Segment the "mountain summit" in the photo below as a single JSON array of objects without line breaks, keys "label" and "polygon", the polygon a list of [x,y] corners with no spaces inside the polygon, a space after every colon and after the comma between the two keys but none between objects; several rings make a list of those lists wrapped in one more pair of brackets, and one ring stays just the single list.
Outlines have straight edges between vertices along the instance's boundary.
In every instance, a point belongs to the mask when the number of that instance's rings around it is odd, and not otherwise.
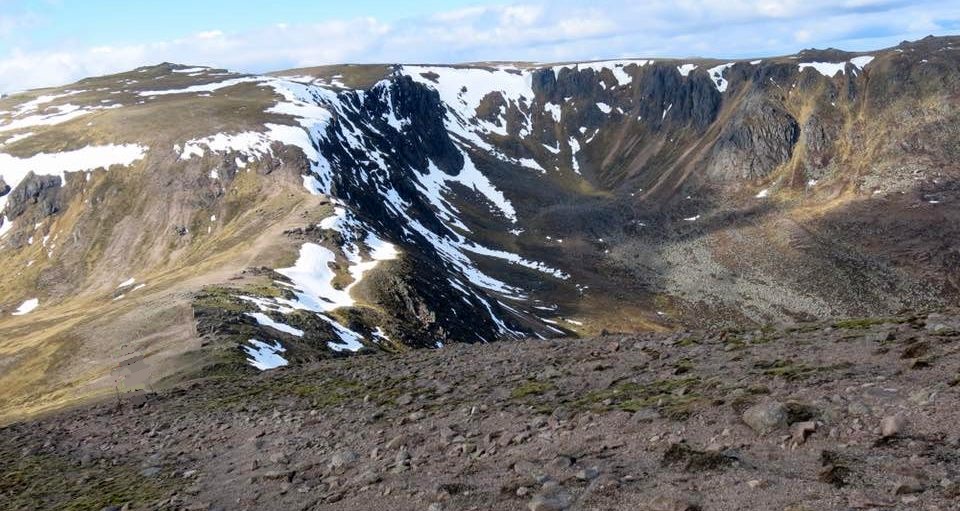
[{"label": "mountain summit", "polygon": [[607,331],[671,330],[695,324],[727,327],[888,313],[956,304],[960,290],[960,133],[960,38],[945,36],[862,53],[808,50],[797,55],[753,60],[643,59],[549,64],[477,63],[466,65],[339,65],[254,75],[167,63],[0,99],[0,381],[0,417],[18,417],[82,399],[210,375],[244,373],[355,353],[534,338],[590,336]]}]

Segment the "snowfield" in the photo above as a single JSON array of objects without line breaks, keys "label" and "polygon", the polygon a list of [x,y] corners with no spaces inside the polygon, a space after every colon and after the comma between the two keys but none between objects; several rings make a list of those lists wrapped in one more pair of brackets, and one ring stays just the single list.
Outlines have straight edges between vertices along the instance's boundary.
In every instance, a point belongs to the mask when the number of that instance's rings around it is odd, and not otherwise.
[{"label": "snowfield", "polygon": [[101,168],[108,169],[114,166],[128,166],[144,157],[149,148],[136,144],[129,144],[90,146],[75,150],[56,153],[40,153],[28,158],[20,158],[0,152],[0,166],[4,180],[14,189],[30,171],[38,175],[57,175],[64,181],[66,172],[88,171]]}]

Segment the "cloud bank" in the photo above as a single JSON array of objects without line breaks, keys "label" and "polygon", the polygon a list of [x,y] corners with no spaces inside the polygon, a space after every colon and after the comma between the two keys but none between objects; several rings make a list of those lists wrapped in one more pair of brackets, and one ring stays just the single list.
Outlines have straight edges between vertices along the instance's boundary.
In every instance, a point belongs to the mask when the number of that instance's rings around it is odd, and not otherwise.
[{"label": "cloud bank", "polygon": [[[223,67],[239,71],[258,72],[322,64],[352,62],[446,63],[494,60],[554,61],[623,57],[757,57],[792,53],[802,48],[835,46],[853,50],[872,49],[931,34],[941,35],[960,32],[960,2],[877,0],[653,0],[638,2],[632,0],[554,1],[500,5],[480,5],[391,22],[373,16],[349,19],[330,19],[313,22],[294,21],[242,31],[211,25],[208,30],[168,40],[128,45],[12,50],[0,55],[0,92],[67,83],[85,77],[127,70],[142,65],[167,61]],[[0,37],[29,29],[29,18],[0,14]]]}]

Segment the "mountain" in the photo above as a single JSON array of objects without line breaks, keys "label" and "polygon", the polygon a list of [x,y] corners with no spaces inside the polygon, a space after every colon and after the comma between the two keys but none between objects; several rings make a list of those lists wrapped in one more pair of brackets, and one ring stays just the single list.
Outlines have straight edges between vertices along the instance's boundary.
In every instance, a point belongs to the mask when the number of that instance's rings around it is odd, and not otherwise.
[{"label": "mountain", "polygon": [[657,59],[546,64],[489,62],[464,65],[339,65],[250,76],[212,68],[163,64],[0,99],[0,274],[0,386],[0,417],[18,417],[84,399],[195,378],[232,375],[351,354],[514,339],[589,336],[608,331],[664,331],[693,325],[727,327],[882,314],[955,305],[960,291],[959,126],[960,38],[944,37],[904,43],[894,48],[857,54],[831,49],[757,60]]}]

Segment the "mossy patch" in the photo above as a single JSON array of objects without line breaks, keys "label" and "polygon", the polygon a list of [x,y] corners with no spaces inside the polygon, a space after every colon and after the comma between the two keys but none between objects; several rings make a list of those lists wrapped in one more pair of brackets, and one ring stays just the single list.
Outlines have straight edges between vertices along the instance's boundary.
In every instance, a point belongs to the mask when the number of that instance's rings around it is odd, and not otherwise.
[{"label": "mossy patch", "polygon": [[771,362],[763,361],[755,363],[754,367],[762,370],[762,374],[767,376],[784,378],[791,381],[801,379],[812,375],[816,373],[817,369],[802,363],[797,363],[790,360],[784,360],[778,359]]},{"label": "mossy patch", "polygon": [[111,506],[122,506],[128,503],[132,509],[146,508],[162,499],[174,490],[174,483],[162,477],[146,478],[136,467],[124,465],[107,466],[102,464],[91,468],[79,468],[68,460],[50,455],[25,455],[6,453],[0,467],[0,499],[5,509],[56,509],[68,511],[96,511]]},{"label": "mossy patch", "polygon": [[875,318],[854,318],[837,321],[832,324],[833,328],[842,329],[861,330],[886,323],[897,323],[902,321],[895,318],[888,318],[879,317]]},{"label": "mossy patch", "polygon": [[772,377],[780,377],[792,381],[808,378],[819,374],[833,371],[846,369],[850,367],[851,363],[842,363],[826,366],[813,366],[801,362],[797,362],[787,359],[778,359],[773,361],[759,361],[754,363],[754,367],[761,370],[761,374]]},{"label": "mossy patch", "polygon": [[554,387],[550,382],[528,381],[511,390],[511,398],[516,399],[522,399],[531,396],[539,396],[553,389]]},{"label": "mossy patch", "polygon": [[194,308],[202,307],[221,310],[234,313],[240,313],[252,310],[252,305],[236,297],[238,291],[229,288],[217,286],[208,286],[198,293],[194,300]]},{"label": "mossy patch", "polygon": [[634,412],[647,408],[655,408],[662,414],[674,420],[686,420],[698,404],[706,400],[693,390],[703,382],[698,377],[686,377],[684,378],[669,378],[646,383],[623,383],[606,389],[589,392],[574,401],[574,406],[581,409],[617,409],[630,412]]}]

